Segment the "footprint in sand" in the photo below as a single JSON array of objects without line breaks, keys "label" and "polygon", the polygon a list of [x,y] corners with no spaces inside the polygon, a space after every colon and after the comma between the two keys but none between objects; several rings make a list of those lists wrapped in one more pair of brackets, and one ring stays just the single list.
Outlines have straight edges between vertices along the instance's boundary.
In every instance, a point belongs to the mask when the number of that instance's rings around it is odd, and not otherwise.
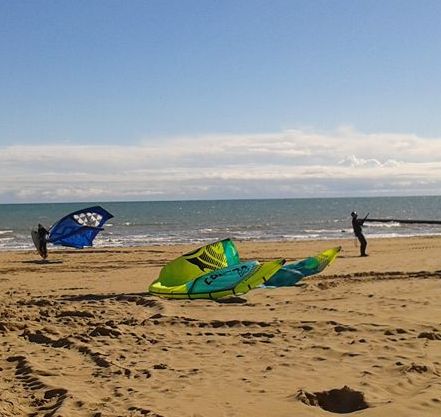
[{"label": "footprint in sand", "polygon": [[434,332],[421,332],[418,336],[418,338],[424,338],[430,340],[441,340],[441,334]]},{"label": "footprint in sand", "polygon": [[39,372],[33,369],[25,357],[20,355],[21,356],[11,356],[7,358],[7,362],[16,362],[16,376],[21,382],[24,388],[32,391],[30,406],[37,410],[29,415],[38,415],[39,412],[45,412],[44,416],[53,416],[63,404],[63,403],[67,397],[68,391],[63,388],[51,388],[44,383],[36,376]]}]

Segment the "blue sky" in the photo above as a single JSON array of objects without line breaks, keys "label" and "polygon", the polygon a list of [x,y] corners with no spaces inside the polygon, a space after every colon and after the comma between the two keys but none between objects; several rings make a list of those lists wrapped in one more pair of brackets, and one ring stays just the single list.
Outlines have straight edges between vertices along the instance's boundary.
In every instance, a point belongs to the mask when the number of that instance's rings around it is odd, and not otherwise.
[{"label": "blue sky", "polygon": [[311,1],[225,1],[11,1],[0,1],[0,190],[0,202],[100,200],[328,196],[438,194],[441,183],[441,74],[441,1]]}]

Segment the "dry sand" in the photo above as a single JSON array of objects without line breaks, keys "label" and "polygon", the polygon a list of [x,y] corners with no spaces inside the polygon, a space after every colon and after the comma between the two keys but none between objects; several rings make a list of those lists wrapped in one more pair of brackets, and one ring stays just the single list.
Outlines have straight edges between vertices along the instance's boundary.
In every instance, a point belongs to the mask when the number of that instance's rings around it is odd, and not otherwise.
[{"label": "dry sand", "polygon": [[305,279],[300,287],[255,290],[230,302],[164,300],[147,295],[146,290],[165,262],[195,247],[194,245],[121,249],[109,248],[78,251],[50,250],[49,262],[43,264],[35,252],[0,252],[0,325],[1,355],[0,416],[55,416],[74,417],[153,416],[176,417],[329,416],[352,411],[358,416],[441,416],[441,237],[369,240],[369,258],[360,258],[352,240],[279,243],[237,243],[242,258],[263,260],[282,257],[290,261],[311,255],[338,244],[343,246],[342,253],[331,266],[319,275]]}]

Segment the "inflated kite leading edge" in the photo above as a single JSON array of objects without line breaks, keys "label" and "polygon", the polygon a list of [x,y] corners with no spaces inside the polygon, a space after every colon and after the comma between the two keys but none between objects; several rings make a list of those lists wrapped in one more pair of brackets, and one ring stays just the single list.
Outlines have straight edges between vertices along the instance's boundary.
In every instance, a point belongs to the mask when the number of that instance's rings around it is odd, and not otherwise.
[{"label": "inflated kite leading edge", "polygon": [[[164,285],[159,279],[150,285],[149,292],[155,295],[167,298],[190,299],[217,299],[228,296],[245,294],[252,289],[259,287],[267,282],[270,277],[282,267],[285,261],[281,259],[275,261],[260,263],[256,261],[243,262],[212,271],[180,285]],[[184,277],[180,276],[176,281],[182,281]]]},{"label": "inflated kite leading edge", "polygon": [[287,264],[273,275],[267,282],[265,285],[271,287],[276,287],[293,286],[303,278],[320,273],[322,271],[333,262],[341,250],[341,246],[339,246],[327,250],[319,254],[294,263]]}]

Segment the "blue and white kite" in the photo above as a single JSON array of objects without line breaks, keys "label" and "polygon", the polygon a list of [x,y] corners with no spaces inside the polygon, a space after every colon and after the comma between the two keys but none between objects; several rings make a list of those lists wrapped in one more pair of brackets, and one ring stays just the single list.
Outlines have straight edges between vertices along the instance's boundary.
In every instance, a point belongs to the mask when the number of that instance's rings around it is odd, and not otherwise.
[{"label": "blue and white kite", "polygon": [[32,237],[35,245],[38,251],[43,258],[47,257],[46,243],[51,243],[55,245],[59,245],[81,249],[87,246],[92,246],[93,241],[99,232],[103,230],[104,225],[113,215],[98,205],[79,210],[71,213],[62,218],[50,227],[48,232],[40,224],[38,230],[32,230]]}]

